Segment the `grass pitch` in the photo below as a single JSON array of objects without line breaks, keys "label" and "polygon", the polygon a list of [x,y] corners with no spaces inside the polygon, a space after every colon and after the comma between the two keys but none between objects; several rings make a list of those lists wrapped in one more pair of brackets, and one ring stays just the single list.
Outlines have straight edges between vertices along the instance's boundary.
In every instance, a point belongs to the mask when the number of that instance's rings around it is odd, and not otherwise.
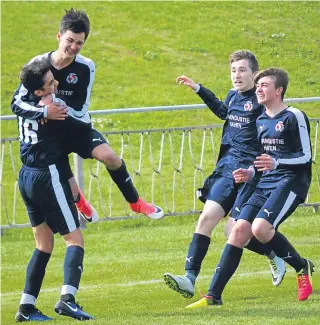
[{"label": "grass pitch", "polygon": [[[165,286],[162,276],[166,272],[183,275],[185,255],[194,230],[197,217],[173,217],[158,221],[150,221],[143,218],[128,221],[102,222],[96,225],[89,225],[84,232],[86,247],[85,251],[84,272],[77,298],[87,311],[96,317],[94,324],[172,325],[191,324],[262,324],[288,324],[292,325],[319,324],[320,314],[320,278],[316,271],[313,280],[314,292],[307,302],[298,302],[295,274],[289,266],[284,280],[279,288],[273,287],[266,258],[247,251],[246,250],[239,268],[227,286],[223,295],[224,306],[217,308],[212,308],[201,310],[185,310],[185,306],[199,298],[201,293],[205,294],[213,272],[225,243],[223,232],[223,223],[218,226],[212,237],[212,242],[196,287],[196,296],[192,299],[185,299]],[[32,229],[16,230],[4,231],[2,239],[2,314],[1,325],[13,324],[23,287],[26,265],[33,249]],[[301,208],[281,227],[282,232],[292,241],[302,255],[311,259],[317,268],[320,264],[318,251],[320,243],[319,235],[320,223],[318,214],[314,214],[309,209]],[[54,304],[59,297],[63,268],[62,269],[65,248],[61,238],[57,236],[54,252],[48,266],[46,275],[37,305],[44,313],[54,317]],[[51,323],[56,324],[77,323],[74,320],[59,316]]]},{"label": "grass pitch", "polygon": [[[200,99],[188,89],[176,86],[175,79],[179,74],[186,74],[213,90],[223,99],[230,87],[228,59],[229,54],[239,48],[248,48],[255,52],[263,68],[272,65],[287,69],[291,78],[287,97],[319,96],[319,2],[199,2],[109,2],[9,1],[1,3],[1,106],[2,114],[12,114],[9,107],[12,95],[18,84],[18,76],[21,66],[33,56],[56,48],[56,34],[61,14],[71,6],[87,10],[92,24],[92,32],[82,53],[94,60],[97,66],[97,74],[93,92],[91,109],[95,109],[200,103]],[[290,269],[280,288],[273,288],[266,259],[246,251],[239,269],[225,290],[223,307],[206,310],[186,311],[184,307],[199,297],[200,292],[205,293],[225,242],[221,224],[214,233],[210,249],[197,284],[197,298],[186,300],[165,286],[161,276],[166,272],[182,274],[185,255],[194,230],[197,217],[166,218],[158,222],[143,219],[101,223],[85,229],[86,249],[84,273],[78,298],[88,312],[96,317],[95,324],[145,325],[222,324],[285,324],[296,325],[320,323],[320,279],[316,272],[314,279],[314,292],[309,301],[297,302],[295,276]],[[33,249],[31,229],[13,229],[2,234],[1,298],[1,325],[13,324],[23,285],[26,265]],[[121,130],[208,124],[219,122],[208,109],[184,112],[139,113],[132,115],[116,115],[98,118],[99,130]],[[312,259],[316,267],[320,266],[319,253],[319,216],[306,209],[299,209],[281,228],[303,255]],[[37,306],[50,316],[54,315],[53,307],[59,296],[59,290],[62,280],[62,266],[65,248],[61,238],[57,237],[55,250],[50,262]],[[1,124],[3,137],[17,137],[16,121],[5,121]],[[295,105],[307,112],[310,117],[320,117],[319,103]],[[16,176],[8,166],[3,173],[6,178],[4,186],[12,187]],[[52,324],[70,324],[76,322],[70,319],[59,317]],[[25,218],[21,200],[18,218]]]}]

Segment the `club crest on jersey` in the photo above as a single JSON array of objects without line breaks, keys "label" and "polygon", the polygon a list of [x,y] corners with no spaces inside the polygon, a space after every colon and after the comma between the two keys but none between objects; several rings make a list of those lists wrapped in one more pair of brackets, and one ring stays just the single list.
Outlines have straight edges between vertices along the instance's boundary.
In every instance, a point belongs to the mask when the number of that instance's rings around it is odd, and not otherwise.
[{"label": "club crest on jersey", "polygon": [[244,105],[244,110],[247,111],[251,111],[253,107],[253,105],[251,101],[247,101]]},{"label": "club crest on jersey", "polygon": [[281,132],[284,130],[284,125],[282,121],[280,121],[276,124],[275,129],[276,131]]},{"label": "club crest on jersey", "polygon": [[76,74],[74,73],[69,73],[69,74],[66,79],[66,81],[70,84],[76,84],[78,82],[78,78]]}]

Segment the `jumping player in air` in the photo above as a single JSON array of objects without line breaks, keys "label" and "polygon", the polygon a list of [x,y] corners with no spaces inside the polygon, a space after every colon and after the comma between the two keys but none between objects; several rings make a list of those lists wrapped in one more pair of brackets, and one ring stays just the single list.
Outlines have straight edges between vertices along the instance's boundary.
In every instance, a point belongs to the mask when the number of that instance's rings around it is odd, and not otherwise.
[{"label": "jumping player in air", "polygon": [[[88,113],[91,93],[95,75],[95,66],[92,60],[79,54],[85,43],[90,31],[90,22],[86,12],[79,10],[69,9],[62,18],[57,36],[59,44],[55,51],[46,53],[37,57],[48,57],[51,63],[51,70],[55,79],[59,82],[57,94],[63,98],[69,108],[53,103],[47,105],[36,107],[31,103],[27,101],[27,90],[22,84],[19,88],[11,105],[13,113],[19,116],[30,120],[47,119],[53,119],[64,120],[68,114],[86,123],[90,123],[90,117]],[[125,163],[112,149],[108,144],[101,133],[92,127],[87,131],[70,129],[68,133],[68,153],[75,152],[83,158],[93,158],[105,164],[107,170],[134,212],[143,214],[152,219],[159,219],[163,217],[163,210],[155,205],[145,202],[139,195],[127,170]],[[86,201],[77,184],[69,167],[70,172],[69,179],[74,199],[77,207],[84,217],[89,221],[96,213],[95,209]],[[29,127],[32,133],[32,123]]]}]

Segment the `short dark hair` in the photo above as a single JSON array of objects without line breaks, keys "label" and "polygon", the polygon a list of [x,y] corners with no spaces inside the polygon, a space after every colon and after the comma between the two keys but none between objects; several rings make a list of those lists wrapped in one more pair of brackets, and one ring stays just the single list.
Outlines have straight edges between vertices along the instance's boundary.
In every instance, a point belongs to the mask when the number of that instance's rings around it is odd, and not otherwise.
[{"label": "short dark hair", "polygon": [[252,72],[256,72],[259,71],[259,64],[257,59],[254,53],[248,50],[237,50],[230,55],[229,60],[230,64],[232,64],[234,62],[239,61],[244,59],[248,61],[249,65],[250,69],[251,67]]},{"label": "short dark hair", "polygon": [[89,34],[90,30],[90,23],[89,19],[87,15],[84,11],[72,8],[68,10],[67,9],[65,15],[61,18],[60,25],[60,33],[62,34],[69,30],[73,32],[78,34],[84,32],[85,34],[85,40],[86,40]]},{"label": "short dark hair", "polygon": [[45,77],[48,72],[51,68],[51,64],[48,57],[43,57],[41,58],[36,58],[27,64],[22,67],[20,74],[20,78],[21,82],[28,91],[34,93],[34,91],[43,89],[45,82]]},{"label": "short dark hair", "polygon": [[256,84],[261,78],[266,77],[272,77],[275,81],[275,88],[277,89],[281,87],[283,90],[281,94],[282,99],[283,99],[287,89],[289,81],[288,73],[284,70],[279,68],[270,68],[257,72],[259,73],[255,76],[254,80]]}]

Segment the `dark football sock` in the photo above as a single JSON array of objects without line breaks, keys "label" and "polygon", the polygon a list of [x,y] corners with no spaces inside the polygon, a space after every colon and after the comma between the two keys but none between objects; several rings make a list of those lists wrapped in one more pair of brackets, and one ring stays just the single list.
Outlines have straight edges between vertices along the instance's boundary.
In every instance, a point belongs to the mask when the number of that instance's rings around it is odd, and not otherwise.
[{"label": "dark football sock", "polygon": [[66,251],[64,263],[64,285],[69,285],[77,289],[78,289],[81,277],[83,271],[83,267],[84,249],[78,246],[69,246]]},{"label": "dark football sock", "polygon": [[26,272],[26,278],[25,282],[24,293],[34,296],[36,298],[38,297],[45,273],[46,267],[51,255],[52,254],[41,251],[36,248],[33,253],[32,257],[29,261]]},{"label": "dark football sock", "polygon": [[210,237],[208,237],[204,235],[196,233],[194,233],[193,238],[189,246],[188,254],[186,258],[185,271],[186,269],[187,275],[194,284],[195,280],[200,272],[202,262],[208,250],[210,243]]},{"label": "dark football sock", "polygon": [[68,302],[73,302],[74,304],[75,300],[75,297],[71,294],[63,294],[60,299],[63,301]]},{"label": "dark football sock", "polygon": [[135,203],[139,200],[139,196],[136,189],[133,184],[131,177],[128,172],[124,161],[122,159],[122,164],[120,168],[116,170],[111,170],[107,169],[112,179],[118,187],[121,192],[128,203]]},{"label": "dark football sock", "polygon": [[226,285],[236,270],[240,262],[243,251],[243,249],[232,245],[227,243],[224,249],[219,262],[216,268],[208,292],[208,296],[212,296],[216,299],[220,299],[223,291]]},{"label": "dark football sock", "polygon": [[298,272],[306,266],[306,260],[302,258],[299,254],[287,239],[285,236],[280,233],[281,232],[276,231],[274,236],[269,242],[265,243],[274,251],[277,256],[281,258],[291,266]]},{"label": "dark football sock", "polygon": [[31,312],[35,310],[35,305],[31,304],[20,304],[19,308],[19,312],[23,313],[27,313]]},{"label": "dark football sock", "polygon": [[261,255],[268,256],[271,254],[272,250],[269,246],[264,244],[259,241],[254,237],[252,237],[249,242],[245,247],[247,249],[253,252],[257,253]]}]

